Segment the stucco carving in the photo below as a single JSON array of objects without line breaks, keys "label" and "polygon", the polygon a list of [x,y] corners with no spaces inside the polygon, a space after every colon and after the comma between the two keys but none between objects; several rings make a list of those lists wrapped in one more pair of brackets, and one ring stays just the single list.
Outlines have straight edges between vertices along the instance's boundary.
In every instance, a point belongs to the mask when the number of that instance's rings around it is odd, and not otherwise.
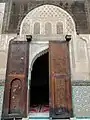
[{"label": "stucco carving", "polygon": [[43,54],[44,54],[44,50],[45,52],[47,48],[48,50],[49,44],[48,46],[48,42],[44,43],[31,43],[30,46],[30,50],[29,54],[30,52],[29,57],[29,67],[32,71],[32,67],[34,62],[37,58]]},{"label": "stucco carving", "polygon": [[90,75],[89,70],[90,72],[89,66],[90,62],[89,64],[89,59],[88,44],[88,40],[83,38],[83,35],[81,38],[81,34],[80,36],[77,36],[75,41],[74,42],[74,49],[75,53],[74,51],[75,63],[75,68],[73,72],[73,81],[77,81],[76,82],[78,81],[79,83],[80,80],[84,82],[84,81],[88,82],[86,81],[90,81]]},{"label": "stucco carving", "polygon": [[64,30],[63,29],[63,34],[74,34],[76,33],[75,28],[75,24],[72,18],[67,12],[60,8],[56,6],[52,5],[45,5],[38,7],[33,10],[29,12],[23,20],[21,24],[20,31],[20,35],[25,34],[31,34],[32,36],[34,29],[34,25],[36,22],[40,22],[41,26],[42,25],[44,25],[42,29],[42,26],[41,27],[40,32],[41,30],[41,34],[45,34],[45,26],[46,22],[50,22],[52,27],[53,34],[56,34],[55,27],[53,26],[57,26],[57,22],[62,22]]},{"label": "stucco carving", "polygon": [[2,29],[3,19],[4,15],[5,3],[0,3],[0,35],[2,31]]},{"label": "stucco carving", "polygon": [[77,57],[77,61],[82,61],[83,62],[88,61],[87,56],[87,42],[86,41],[81,39],[77,39],[76,43]]}]

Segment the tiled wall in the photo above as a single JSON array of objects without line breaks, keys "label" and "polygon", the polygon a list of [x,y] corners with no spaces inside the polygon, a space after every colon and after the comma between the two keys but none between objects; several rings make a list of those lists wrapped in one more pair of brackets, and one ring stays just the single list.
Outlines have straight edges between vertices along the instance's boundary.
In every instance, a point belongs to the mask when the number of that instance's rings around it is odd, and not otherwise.
[{"label": "tiled wall", "polygon": [[72,86],[72,96],[73,106],[74,116],[77,117],[90,117],[90,86]]},{"label": "tiled wall", "polygon": [[3,99],[4,87],[5,86],[0,86],[0,120],[1,118],[2,111]]}]

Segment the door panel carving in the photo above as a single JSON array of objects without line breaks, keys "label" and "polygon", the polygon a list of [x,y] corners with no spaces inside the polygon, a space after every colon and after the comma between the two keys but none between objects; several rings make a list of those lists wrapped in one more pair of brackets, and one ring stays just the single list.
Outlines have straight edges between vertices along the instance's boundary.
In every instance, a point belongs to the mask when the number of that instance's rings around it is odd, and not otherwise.
[{"label": "door panel carving", "polygon": [[62,80],[64,79],[59,79],[61,78],[57,79],[59,78],[55,79],[55,107],[62,107],[60,106],[65,107],[66,105],[66,95],[64,94],[66,94],[65,81]]},{"label": "door panel carving", "polygon": [[27,87],[28,79],[27,81],[28,77],[28,65],[29,49],[29,43],[26,41],[10,41],[9,46],[8,57],[7,64],[6,77],[5,86],[4,99],[3,110],[2,114],[3,118],[16,117],[16,118],[19,117],[26,117],[27,115]]},{"label": "door panel carving", "polygon": [[14,79],[16,80],[13,80],[11,84],[10,95],[10,113],[20,113],[20,101],[21,101],[19,96],[21,96],[22,87],[21,82],[19,79]]},{"label": "door panel carving", "polygon": [[60,118],[69,118],[71,115],[72,111],[72,107],[71,90],[71,85],[70,74],[69,53],[68,43],[67,41],[59,42],[54,42],[54,41],[49,43],[49,54],[50,70],[50,115],[51,117]]}]

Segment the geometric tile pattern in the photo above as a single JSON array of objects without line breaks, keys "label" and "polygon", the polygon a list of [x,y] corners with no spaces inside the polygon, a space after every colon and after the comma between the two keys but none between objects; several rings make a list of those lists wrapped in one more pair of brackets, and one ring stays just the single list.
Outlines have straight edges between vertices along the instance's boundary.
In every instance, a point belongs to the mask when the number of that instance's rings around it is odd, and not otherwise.
[{"label": "geometric tile pattern", "polygon": [[72,120],[90,120],[90,118],[75,118]]},{"label": "geometric tile pattern", "polygon": [[73,108],[74,116],[77,117],[89,117],[90,119],[90,86],[72,86],[72,96]]},{"label": "geometric tile pattern", "polygon": [[0,86],[0,117],[1,119],[2,110],[3,100],[4,90],[4,86]]}]

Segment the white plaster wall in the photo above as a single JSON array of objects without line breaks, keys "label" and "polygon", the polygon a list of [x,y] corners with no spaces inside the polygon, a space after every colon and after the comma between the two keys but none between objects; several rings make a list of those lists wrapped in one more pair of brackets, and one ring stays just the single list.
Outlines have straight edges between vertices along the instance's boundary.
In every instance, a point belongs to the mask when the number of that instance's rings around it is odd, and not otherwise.
[{"label": "white plaster wall", "polygon": [[84,35],[79,35],[78,37],[77,35],[73,42],[74,52],[74,57],[75,61],[74,59],[75,65],[73,73],[73,82],[75,79],[75,81],[79,80],[86,81],[90,80],[89,73],[90,69],[89,71],[89,56],[87,55],[89,55],[88,51],[88,47],[89,35],[85,35],[88,37],[84,38],[83,39]]},{"label": "white plaster wall", "polygon": [[90,81],[90,63],[89,58],[90,60],[89,55],[90,53],[89,48],[90,44],[89,46],[89,35],[90,37],[89,33],[88,35],[81,35],[77,36],[75,40],[74,41],[74,47],[73,45],[74,49],[75,61],[75,66],[73,76],[73,82],[75,79],[75,81],[79,80],[84,81]]},{"label": "white plaster wall", "polygon": [[5,80],[6,69],[7,61],[8,49],[9,41],[17,35],[15,34],[1,34],[0,43],[0,80],[3,81]]}]

